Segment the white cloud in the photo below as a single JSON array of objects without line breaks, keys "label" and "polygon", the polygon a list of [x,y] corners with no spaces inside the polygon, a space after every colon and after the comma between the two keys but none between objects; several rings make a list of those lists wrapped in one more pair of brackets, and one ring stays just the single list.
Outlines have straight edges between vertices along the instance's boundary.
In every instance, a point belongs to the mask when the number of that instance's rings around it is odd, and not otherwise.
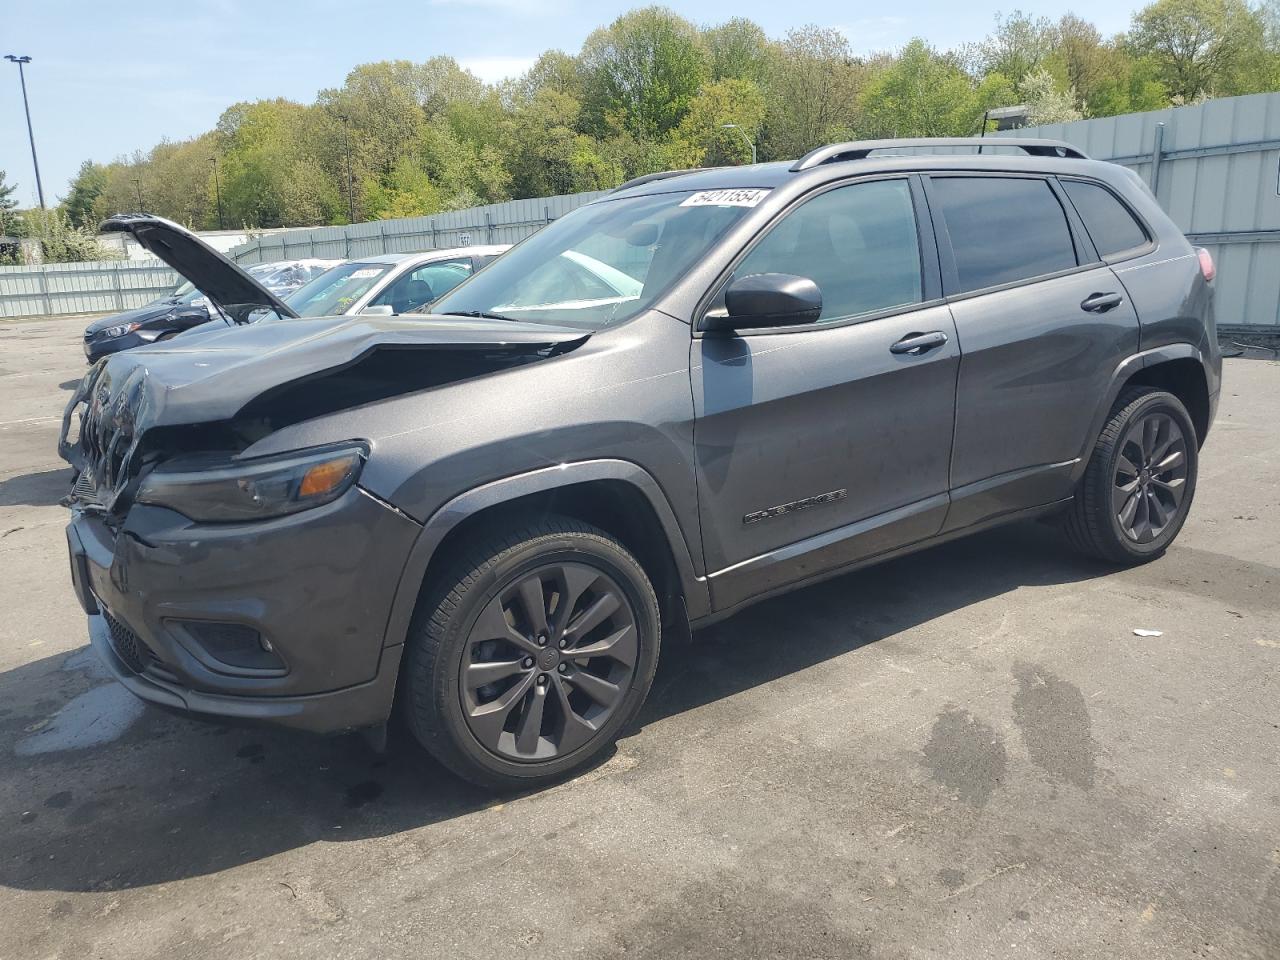
[{"label": "white cloud", "polygon": [[502,80],[519,76],[531,68],[536,61],[536,57],[500,56],[470,57],[459,58],[459,64],[487,83],[496,83]]}]

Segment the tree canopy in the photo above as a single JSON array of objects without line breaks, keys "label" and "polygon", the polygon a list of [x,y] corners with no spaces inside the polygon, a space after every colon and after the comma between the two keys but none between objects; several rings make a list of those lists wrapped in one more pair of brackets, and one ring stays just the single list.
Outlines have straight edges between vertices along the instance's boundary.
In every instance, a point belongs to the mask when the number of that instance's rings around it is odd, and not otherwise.
[{"label": "tree canopy", "polygon": [[1062,122],[1280,88],[1280,5],[1251,6],[1249,0],[1156,0],[1135,14],[1128,32],[1111,38],[1072,13],[1055,20],[1016,12],[997,19],[990,36],[955,50],[938,50],[919,37],[894,52],[856,55],[845,32],[811,24],[774,39],[745,17],[704,27],[659,6],[636,8],[590,34],[579,52],[547,51],[523,77],[488,86],[448,56],[362,64],[308,105],[275,98],[231,105],[208,133],[105,163],[85,161],[60,206],[70,225],[90,228],[111,212],[144,208],[197,228],[217,227],[219,189],[227,228],[293,226],[423,215],[488,202],[612,187],[632,176],[667,168],[749,162],[753,144],[761,161],[796,157],[822,143],[858,137],[971,135],[980,131],[985,110],[1025,102],[1034,123]]}]

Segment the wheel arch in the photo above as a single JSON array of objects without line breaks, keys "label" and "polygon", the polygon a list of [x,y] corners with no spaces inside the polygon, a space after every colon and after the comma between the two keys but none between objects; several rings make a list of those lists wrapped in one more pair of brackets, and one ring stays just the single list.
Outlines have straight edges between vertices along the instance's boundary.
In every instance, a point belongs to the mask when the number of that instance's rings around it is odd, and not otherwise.
[{"label": "wheel arch", "polygon": [[1208,433],[1211,417],[1208,384],[1202,361],[1192,356],[1172,356],[1154,359],[1128,377],[1123,386],[1151,386],[1171,393],[1181,401],[1189,413],[1196,432],[1197,446],[1202,446]]},{"label": "wheel arch", "polygon": [[1212,420],[1213,400],[1209,388],[1208,360],[1198,347],[1189,343],[1175,343],[1128,356],[1116,368],[1106,395],[1096,411],[1075,469],[1072,474],[1073,481],[1078,481],[1086,469],[1095,444],[1121,391],[1132,385],[1148,385],[1170,391],[1183,402],[1192,418],[1198,446],[1203,445]]},{"label": "wheel arch", "polygon": [[705,578],[697,575],[685,537],[664,492],[648,472],[636,464],[620,460],[594,460],[547,467],[485,484],[454,497],[429,517],[412,548],[400,578],[384,638],[384,647],[404,643],[420,598],[432,575],[448,562],[452,546],[488,526],[508,524],[515,518],[556,513],[595,525],[615,537],[634,554],[654,582],[665,623],[686,631],[689,620],[709,613],[710,603]]}]

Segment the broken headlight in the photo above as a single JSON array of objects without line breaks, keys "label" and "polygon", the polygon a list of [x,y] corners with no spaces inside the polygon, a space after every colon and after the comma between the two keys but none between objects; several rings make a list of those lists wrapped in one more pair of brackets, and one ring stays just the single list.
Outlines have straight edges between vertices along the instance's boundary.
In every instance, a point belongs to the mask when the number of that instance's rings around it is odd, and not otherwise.
[{"label": "broken headlight", "polygon": [[137,502],[167,507],[199,522],[239,522],[281,516],[335,501],[356,482],[369,449],[361,442],[295,452],[291,454],[240,461],[218,461],[175,460],[158,466],[143,479],[135,498]]}]

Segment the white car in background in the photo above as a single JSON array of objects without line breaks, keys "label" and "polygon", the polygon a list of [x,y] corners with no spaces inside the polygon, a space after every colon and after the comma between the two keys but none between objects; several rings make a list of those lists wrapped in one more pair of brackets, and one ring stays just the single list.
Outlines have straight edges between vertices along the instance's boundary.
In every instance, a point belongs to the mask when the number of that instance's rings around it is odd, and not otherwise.
[{"label": "white car in background", "polygon": [[281,299],[301,317],[316,317],[357,314],[392,315],[413,312],[442,296],[481,267],[508,249],[510,245],[486,245],[435,250],[419,253],[378,255],[340,263]]}]

